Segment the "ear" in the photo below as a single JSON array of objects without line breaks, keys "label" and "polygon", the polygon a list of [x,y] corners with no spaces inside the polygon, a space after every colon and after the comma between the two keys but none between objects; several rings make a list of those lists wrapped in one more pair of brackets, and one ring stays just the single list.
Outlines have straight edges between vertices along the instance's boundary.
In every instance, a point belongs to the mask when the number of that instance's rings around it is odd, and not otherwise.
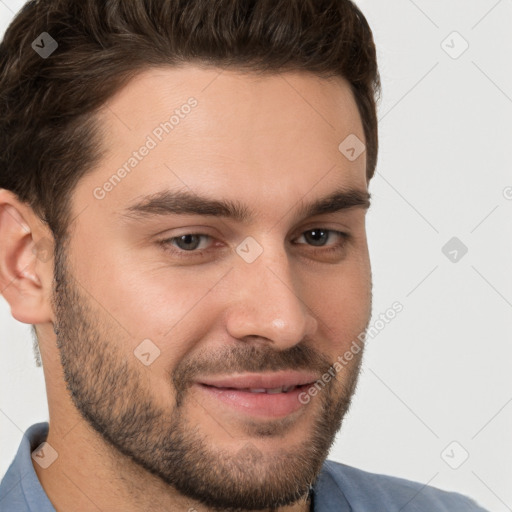
[{"label": "ear", "polygon": [[53,275],[53,254],[54,240],[50,231],[28,205],[18,200],[17,196],[11,192],[0,188],[0,292],[10,305],[12,316],[19,321],[28,324],[42,324],[53,321],[53,311],[51,303]]}]

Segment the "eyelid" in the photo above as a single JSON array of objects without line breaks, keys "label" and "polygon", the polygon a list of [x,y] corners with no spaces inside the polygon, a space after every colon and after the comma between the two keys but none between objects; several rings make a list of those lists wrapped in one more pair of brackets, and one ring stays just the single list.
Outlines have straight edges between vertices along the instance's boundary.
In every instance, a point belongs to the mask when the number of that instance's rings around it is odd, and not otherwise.
[{"label": "eyelid", "polygon": [[339,222],[319,219],[320,220],[308,222],[303,226],[299,227],[298,233],[299,235],[307,231],[315,229],[323,229],[331,231],[344,232],[348,233],[351,229],[348,223],[344,224]]}]

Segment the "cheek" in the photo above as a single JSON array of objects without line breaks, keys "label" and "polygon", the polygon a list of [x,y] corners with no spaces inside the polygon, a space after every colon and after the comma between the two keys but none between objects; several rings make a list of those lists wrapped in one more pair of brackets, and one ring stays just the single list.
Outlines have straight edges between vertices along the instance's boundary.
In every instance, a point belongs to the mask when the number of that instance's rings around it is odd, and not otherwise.
[{"label": "cheek", "polygon": [[76,277],[82,286],[85,297],[98,316],[92,320],[104,326],[101,330],[113,340],[117,339],[118,349],[126,355],[136,357],[137,348],[141,346],[139,352],[151,354],[150,375],[171,370],[177,362],[192,349],[197,341],[202,339],[211,327],[211,317],[215,304],[210,298],[216,284],[225,272],[222,268],[207,272],[174,270],[166,266],[138,260],[126,253],[118,254],[110,250],[103,258],[96,254],[87,260],[80,258],[76,266]]},{"label": "cheek", "polygon": [[106,300],[112,305],[116,318],[122,322],[131,336],[131,344],[136,346],[144,340],[149,338],[158,348],[160,354],[152,367],[152,372],[169,372],[182,359],[207,337],[220,313],[222,301],[217,292],[216,288],[226,271],[218,268],[188,270],[138,265],[132,268],[128,265],[122,273],[115,272],[110,282]]},{"label": "cheek", "polygon": [[312,279],[306,287],[305,303],[311,308],[317,318],[322,319],[318,326],[321,333],[319,338],[328,340],[327,352],[337,354],[343,352],[347,346],[363,332],[369,322],[371,314],[371,274],[369,263],[363,259],[352,264],[339,267],[323,279]]}]

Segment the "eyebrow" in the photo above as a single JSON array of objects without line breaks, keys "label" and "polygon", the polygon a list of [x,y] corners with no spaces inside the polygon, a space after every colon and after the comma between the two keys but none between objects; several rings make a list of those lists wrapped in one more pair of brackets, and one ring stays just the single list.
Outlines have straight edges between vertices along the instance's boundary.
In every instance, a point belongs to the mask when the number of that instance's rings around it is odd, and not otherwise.
[{"label": "eyebrow", "polygon": [[[127,207],[122,213],[121,217],[142,220],[149,217],[171,215],[194,215],[227,218],[232,219],[240,223],[249,223],[253,218],[251,211],[243,204],[236,200],[222,199],[215,199],[197,194],[189,191],[180,191],[165,190],[139,198],[137,202]],[[303,218],[324,214],[333,213],[354,208],[368,209],[370,205],[371,194],[367,190],[350,189],[348,190],[337,190],[327,196],[316,200],[308,204],[301,202],[297,215]]]}]

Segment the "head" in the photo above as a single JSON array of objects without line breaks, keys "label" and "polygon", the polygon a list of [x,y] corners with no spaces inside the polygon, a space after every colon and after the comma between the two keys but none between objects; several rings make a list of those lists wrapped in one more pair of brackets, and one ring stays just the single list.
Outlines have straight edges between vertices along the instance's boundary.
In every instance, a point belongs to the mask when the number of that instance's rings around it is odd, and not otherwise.
[{"label": "head", "polygon": [[[0,241],[0,288],[16,319],[35,326],[47,385],[50,419],[63,417],[65,407],[74,408],[115,453],[189,497],[213,507],[257,509],[292,503],[307,493],[331,447],[355,389],[363,351],[335,366],[355,342],[360,344],[371,315],[371,274],[365,227],[369,183],[374,173],[378,148],[376,104],[380,86],[372,34],[360,10],[349,0],[298,0],[234,2],[229,0],[144,1],[43,0],[28,2],[9,27],[0,48]],[[224,380],[249,376],[268,390],[282,378],[302,379],[303,388],[267,400],[228,391]],[[52,48],[46,32],[59,46],[48,56],[37,52],[31,44]]]}]

